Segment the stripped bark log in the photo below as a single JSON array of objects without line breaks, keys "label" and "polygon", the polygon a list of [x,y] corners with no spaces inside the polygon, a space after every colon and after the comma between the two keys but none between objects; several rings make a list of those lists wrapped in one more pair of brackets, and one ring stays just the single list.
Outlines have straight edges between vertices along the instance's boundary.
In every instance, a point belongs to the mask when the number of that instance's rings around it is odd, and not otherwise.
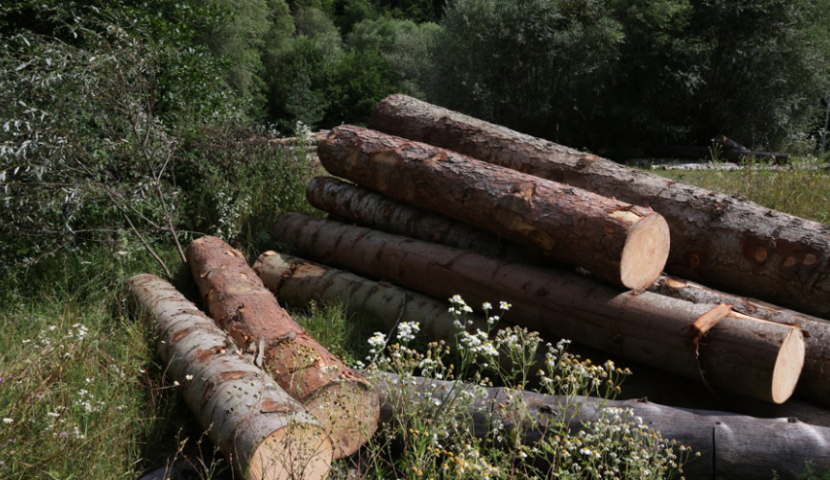
[{"label": "stripped bark log", "polygon": [[[642,400],[606,401],[594,398],[577,397],[576,406],[566,411],[567,398],[521,391],[530,419],[508,406],[515,404],[516,393],[500,388],[485,388],[486,396],[478,396],[471,412],[475,435],[481,439],[489,435],[496,420],[501,421],[508,430],[519,429],[524,443],[530,445],[540,441],[555,422],[568,421],[572,435],[584,427],[583,423],[597,418],[601,409],[628,409],[647,426],[662,433],[663,438],[676,440],[678,444],[687,445],[701,453],[700,458],[694,458],[683,467],[686,478],[722,480],[765,480],[771,478],[774,469],[781,478],[797,478],[805,472],[806,463],[811,461],[818,472],[830,468],[830,428],[810,425],[786,418],[764,419],[713,411],[672,408]],[[453,397],[473,388],[453,382],[416,377],[406,388],[411,389],[406,398],[407,402],[438,400],[446,403]],[[381,373],[373,381],[381,396],[382,410],[381,419],[387,422],[397,418],[401,404],[401,379],[393,374]]]},{"label": "stripped bark log", "polygon": [[695,349],[684,334],[691,322],[716,306],[695,304],[647,292],[637,294],[602,284],[579,275],[526,265],[507,263],[470,252],[291,213],[277,222],[276,235],[282,241],[300,248],[313,260],[337,265],[370,278],[388,280],[428,295],[445,299],[457,293],[473,304],[500,299],[513,304],[511,321],[535,330],[546,331],[607,352],[638,361],[693,379],[704,378],[710,385],[776,403],[784,402],[793,392],[804,361],[803,337],[798,327],[781,325],[731,313]]},{"label": "stripped bark log", "polygon": [[240,478],[251,480],[301,479],[322,480],[328,476],[333,452],[331,440],[315,418],[259,368],[252,364],[252,356],[238,353],[230,338],[171,285],[153,275],[141,274],[127,280],[125,289],[133,310],[141,317],[146,328],[155,334],[157,352],[166,366],[166,374],[181,385],[183,397],[215,445],[220,448]]},{"label": "stripped bark log", "polygon": [[571,149],[425,103],[403,95],[393,95],[382,101],[376,108],[370,120],[371,128],[456,151],[475,158],[635,204],[649,206],[666,218],[671,229],[671,252],[666,268],[672,274],[702,282],[710,286],[761,299],[830,319],[830,226],[771,210],[746,200],[683,184]]},{"label": "stripped bark log", "polygon": [[191,243],[187,249],[188,263],[210,314],[243,350],[254,353],[257,364],[265,367],[282,388],[299,401],[318,419],[334,441],[335,458],[341,458],[355,452],[374,432],[379,410],[377,395],[363,377],[347,367],[304,331],[279,305],[275,297],[264,287],[254,271],[249,267],[243,255],[218,238],[204,237]]},{"label": "stripped bark log", "polygon": [[[470,250],[483,255],[498,257],[506,261],[539,265],[539,258],[526,253],[517,245],[439,214],[427,211],[398,202],[358,186],[344,183],[335,178],[316,178],[309,184],[307,195],[311,203],[316,207],[352,221],[358,225],[419,240],[430,241],[451,247]],[[797,395],[830,408],[830,322],[756,300],[725,293],[679,278],[662,276],[648,291],[700,304],[730,304],[734,311],[745,315],[786,325],[799,325],[804,332],[805,342],[805,363],[796,391]]]},{"label": "stripped bark log", "polygon": [[327,138],[317,145],[322,165],[332,174],[344,177],[396,199],[446,215],[521,243],[538,247],[554,259],[584,267],[600,278],[636,290],[648,287],[660,276],[669,252],[669,231],[665,220],[653,211],[483,162],[449,151],[353,126],[343,126],[333,129]]}]

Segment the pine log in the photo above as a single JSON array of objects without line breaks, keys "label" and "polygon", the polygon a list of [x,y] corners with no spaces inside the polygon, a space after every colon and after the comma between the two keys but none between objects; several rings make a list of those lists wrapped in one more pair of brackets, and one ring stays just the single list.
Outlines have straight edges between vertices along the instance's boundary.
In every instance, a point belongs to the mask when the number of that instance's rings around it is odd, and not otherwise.
[{"label": "pine log", "polygon": [[[568,398],[563,396],[545,395],[527,391],[521,393],[530,418],[518,414],[510,406],[517,393],[495,387],[485,388],[486,396],[478,396],[470,412],[476,437],[484,438],[492,434],[492,426],[501,421],[509,431],[518,429],[523,443],[530,445],[538,442],[559,422],[567,421],[571,435],[584,428],[584,423],[597,418],[598,412],[604,409],[628,409],[647,426],[662,433],[663,438],[676,440],[679,445],[686,445],[702,454],[684,465],[684,477],[693,479],[768,480],[775,470],[780,478],[797,479],[806,472],[806,462],[812,462],[817,472],[830,468],[830,428],[805,424],[789,418],[762,419],[723,412],[669,407],[642,400],[606,401],[591,397]],[[393,374],[381,373],[373,380],[381,396],[383,421],[392,421],[398,416],[403,405],[436,399],[446,403],[461,392],[470,391],[472,387],[454,382],[415,377],[408,387],[412,393],[403,398],[400,389],[401,379]],[[517,425],[516,418],[523,418],[523,424]]]},{"label": "pine log", "polygon": [[[316,177],[309,182],[306,191],[306,197],[311,205],[348,223],[355,223],[361,226],[422,240],[451,245],[457,248],[473,250],[484,255],[494,256],[514,261],[531,261],[533,257],[528,253],[527,249],[505,239],[500,239],[498,235],[475,228],[441,214],[432,212],[394,200],[365,188],[339,180],[333,177]],[[537,257],[542,257],[541,252],[537,252]]]},{"label": "pine log", "polygon": [[166,366],[166,374],[181,386],[183,398],[196,416],[214,444],[220,448],[239,478],[254,480],[298,479],[323,480],[328,476],[333,454],[332,442],[318,421],[261,369],[253,364],[253,356],[239,353],[230,338],[170,284],[152,275],[141,274],[127,280],[125,289],[133,311],[143,319],[145,327],[153,333],[158,354]]},{"label": "pine log", "polygon": [[546,331],[591,347],[660,368],[690,378],[702,380],[710,385],[780,404],[792,395],[802,368],[804,359],[804,343],[800,328],[755,319],[732,311],[695,348],[687,336],[687,327],[716,305],[695,304],[647,292],[635,293],[600,283],[580,275],[521,264],[509,263],[470,252],[298,214],[289,214],[279,220],[275,232],[279,240],[303,250],[312,260],[335,265],[371,278],[389,281],[434,297],[446,298],[459,293],[470,305],[503,300],[513,304],[510,320],[537,331]]},{"label": "pine log", "polygon": [[186,252],[189,265],[210,314],[244,351],[254,352],[258,366],[262,365],[274,378],[281,387],[305,406],[308,411],[315,415],[334,441],[335,459],[350,455],[363,445],[374,432],[379,411],[377,395],[361,375],[350,369],[303,330],[279,305],[276,299],[263,285],[254,271],[248,265],[243,255],[218,238],[205,236],[191,243]]},{"label": "pine log", "polygon": [[349,125],[334,128],[327,138],[318,144],[318,153],[322,164],[332,174],[344,177],[398,200],[441,213],[525,245],[541,248],[551,258],[585,268],[598,277],[635,290],[646,288],[660,276],[669,252],[669,232],[665,220],[653,211],[607,198],[582,190],[472,159],[450,151]]},{"label": "pine log", "polygon": [[456,151],[472,157],[543,178],[567,184],[633,204],[651,207],[668,221],[671,234],[671,251],[666,268],[669,273],[742,295],[760,299],[830,319],[830,226],[768,209],[750,201],[679,183],[656,175],[622,166],[612,161],[571,149],[425,103],[403,95],[392,95],[377,106],[370,119],[371,128]]},{"label": "pine log", "polygon": [[[506,261],[540,265],[539,257],[531,255],[512,242],[498,239],[495,235],[470,227],[440,214],[426,211],[388,198],[358,186],[345,183],[330,177],[318,177],[308,184],[307,195],[311,204],[317,208],[352,221],[358,225],[425,241],[429,241],[456,248],[471,250],[486,256],[494,256]],[[830,408],[830,322],[755,300],[725,293],[679,278],[662,276],[648,291],[700,304],[728,304],[737,312],[757,318],[787,325],[799,325],[804,332],[805,342],[805,363],[795,394]]]}]

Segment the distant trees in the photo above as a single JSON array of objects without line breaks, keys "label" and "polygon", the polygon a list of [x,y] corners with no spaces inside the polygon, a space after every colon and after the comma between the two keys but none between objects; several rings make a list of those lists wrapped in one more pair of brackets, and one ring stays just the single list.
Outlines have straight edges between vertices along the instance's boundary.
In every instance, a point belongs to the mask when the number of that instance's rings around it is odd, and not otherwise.
[{"label": "distant trees", "polygon": [[827,0],[786,1],[684,0],[455,0],[448,5],[436,46],[434,82],[430,86],[430,96],[439,103],[577,147],[604,148],[635,147],[654,142],[704,142],[721,131],[748,144],[754,141],[778,146],[810,128],[828,86],[830,58],[828,19],[830,4]]}]

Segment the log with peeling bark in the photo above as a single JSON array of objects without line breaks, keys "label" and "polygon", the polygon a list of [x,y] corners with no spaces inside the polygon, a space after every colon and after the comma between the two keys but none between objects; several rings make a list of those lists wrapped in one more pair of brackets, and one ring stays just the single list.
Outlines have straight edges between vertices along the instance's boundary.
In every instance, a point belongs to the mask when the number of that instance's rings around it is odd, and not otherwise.
[{"label": "log with peeling bark", "polygon": [[220,239],[208,236],[196,240],[189,245],[186,253],[191,270],[210,314],[244,351],[254,353],[256,364],[266,369],[283,389],[303,404],[307,410],[316,416],[333,440],[336,458],[347,456],[358,450],[374,432],[379,410],[377,395],[361,375],[350,369],[309,335],[281,308],[273,294],[265,288],[242,254]]},{"label": "log with peeling bark", "polygon": [[318,144],[318,154],[323,165],[331,174],[344,177],[398,200],[441,213],[525,245],[538,247],[553,259],[583,267],[607,281],[636,290],[648,287],[660,276],[669,252],[669,230],[664,218],[649,209],[631,205],[575,188],[476,160],[451,151],[353,126],[346,125],[333,129],[327,138]]},{"label": "log with peeling bark", "polygon": [[[398,202],[358,186],[345,183],[330,177],[320,177],[312,181],[307,188],[307,196],[311,204],[317,208],[352,221],[358,225],[421,240],[429,241],[456,248],[471,250],[482,255],[498,257],[506,261],[539,265],[539,258],[524,251],[517,245],[439,214]],[[755,300],[725,293],[679,278],[662,276],[648,291],[700,304],[728,304],[738,313],[787,325],[799,325],[805,333],[805,363],[795,394],[830,407],[830,323],[824,320]]]},{"label": "log with peeling bark", "polygon": [[[568,398],[525,391],[517,398],[517,392],[494,387],[484,389],[486,396],[478,396],[468,413],[473,424],[473,432],[479,438],[492,437],[492,427],[500,422],[509,430],[520,429],[523,444],[534,445],[561,422],[567,422],[572,435],[585,427],[585,423],[597,418],[603,409],[629,409],[636,418],[619,416],[635,425],[639,422],[661,433],[664,439],[675,439],[678,445],[686,445],[701,454],[684,465],[684,477],[694,479],[765,480],[771,478],[773,469],[782,478],[800,478],[806,471],[806,463],[811,461],[816,472],[830,468],[830,428],[806,424],[787,418],[763,419],[723,412],[669,407],[641,400],[607,401],[589,397]],[[406,396],[401,393],[401,379],[394,374],[380,373],[373,380],[381,396],[383,421],[393,421],[409,404],[436,399],[445,403],[464,392],[471,392],[473,387],[459,383],[416,377],[408,382]],[[518,414],[516,398],[522,401],[527,414]],[[517,419],[523,422],[517,426]]]},{"label": "log with peeling bark", "polygon": [[472,304],[503,299],[512,304],[511,321],[535,330],[548,332],[594,348],[657,367],[689,378],[700,379],[710,386],[740,393],[775,403],[782,403],[793,393],[804,362],[804,343],[800,328],[756,319],[734,312],[729,312],[696,348],[688,337],[688,327],[698,318],[716,307],[688,302],[648,292],[628,292],[574,273],[506,262],[471,252],[297,214],[289,214],[279,220],[275,232],[278,240],[299,248],[313,260],[338,266],[371,278],[386,280],[438,298],[459,294]]},{"label": "log with peeling bark", "polygon": [[317,420],[298,402],[290,396],[265,372],[253,364],[253,356],[239,353],[230,338],[170,284],[152,275],[142,273],[127,280],[125,289],[133,311],[141,317],[146,328],[153,333],[158,354],[166,366],[166,374],[181,386],[183,397],[215,445],[220,448],[239,478],[251,480],[323,480],[328,476],[333,454],[333,443]]},{"label": "log with peeling bark", "polygon": [[807,220],[765,208],[751,201],[683,184],[649,173],[629,168],[608,160],[523,134],[401,95],[393,95],[382,101],[371,115],[370,127],[388,133],[450,149],[472,157],[543,178],[567,184],[637,205],[649,206],[666,218],[671,229],[671,251],[666,267],[669,273],[717,288],[760,299],[830,319],[830,226]]},{"label": "log with peeling bark", "polygon": [[513,261],[529,261],[533,258],[526,249],[508,240],[500,239],[498,235],[472,227],[443,215],[402,203],[363,187],[345,182],[333,177],[316,177],[309,182],[306,191],[306,197],[311,205],[346,222],[352,222],[365,227],[428,241],[445,244],[449,243],[457,248],[474,250],[485,255],[496,256]]}]

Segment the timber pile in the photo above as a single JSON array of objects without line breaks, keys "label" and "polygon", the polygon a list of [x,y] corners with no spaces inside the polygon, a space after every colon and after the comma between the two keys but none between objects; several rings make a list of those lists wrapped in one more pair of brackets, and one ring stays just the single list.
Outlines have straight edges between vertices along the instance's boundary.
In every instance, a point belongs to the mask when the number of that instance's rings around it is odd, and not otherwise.
[{"label": "timber pile", "polygon": [[730,292],[763,300],[824,318],[830,318],[830,226],[768,209],[746,200],[679,183],[645,172],[628,168],[611,161],[520,133],[401,95],[393,95],[382,101],[371,115],[370,128],[452,150],[474,158],[618,199],[628,203],[652,208],[666,219],[671,229],[671,250],[666,269],[671,274]]}]

